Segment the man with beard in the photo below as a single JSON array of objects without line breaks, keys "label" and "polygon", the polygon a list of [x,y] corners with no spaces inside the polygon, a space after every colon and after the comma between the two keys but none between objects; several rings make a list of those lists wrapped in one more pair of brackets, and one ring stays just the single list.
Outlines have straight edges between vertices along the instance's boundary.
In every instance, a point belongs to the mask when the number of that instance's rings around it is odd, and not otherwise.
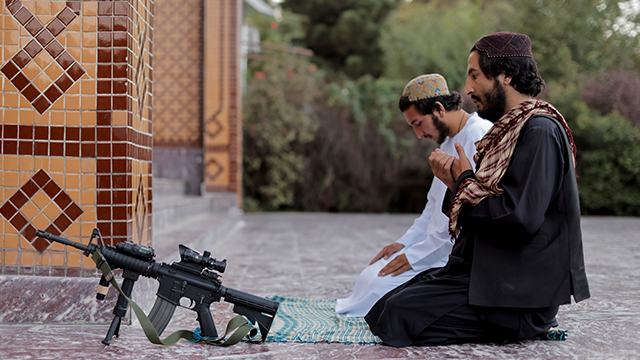
[{"label": "man with beard", "polygon": [[448,187],[442,209],[449,217],[449,230],[455,241],[449,260],[443,268],[426,271],[384,296],[365,317],[373,333],[391,346],[428,345],[493,341],[500,342],[517,341],[546,334],[551,327],[558,326],[555,318],[559,305],[568,304],[572,294],[576,302],[590,298],[584,266],[580,225],[580,217],[575,168],[575,146],[569,129],[562,115],[549,103],[535,99],[544,85],[532,56],[530,39],[525,35],[504,32],[488,35],[479,40],[472,49],[469,58],[465,92],[470,95],[478,107],[480,115],[496,122],[477,145],[477,154],[473,157],[477,170],[475,174],[462,146],[455,145],[459,158],[437,150],[429,157],[433,171]]},{"label": "man with beard", "polygon": [[[444,266],[451,251],[452,245],[448,231],[448,218],[441,212],[442,202],[447,187],[440,179],[434,178],[427,196],[427,203],[422,214],[399,240],[383,248],[362,272],[356,282],[352,295],[345,299],[338,299],[335,311],[350,316],[364,316],[379,299],[389,291],[406,282],[421,272],[431,268]],[[476,114],[469,114],[461,109],[462,100],[460,94],[449,92],[445,79],[440,74],[428,74],[414,78],[405,87],[399,102],[399,107],[408,125],[412,126],[418,138],[426,138],[439,142],[441,152],[456,154],[455,143],[459,142],[468,153],[475,154],[475,142],[481,138],[493,124],[481,118]]]}]

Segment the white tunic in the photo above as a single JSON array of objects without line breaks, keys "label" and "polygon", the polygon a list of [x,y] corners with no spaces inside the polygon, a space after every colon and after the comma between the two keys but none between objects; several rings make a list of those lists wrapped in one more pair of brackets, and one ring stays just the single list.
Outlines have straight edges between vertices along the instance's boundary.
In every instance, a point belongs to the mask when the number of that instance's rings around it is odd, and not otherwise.
[{"label": "white tunic", "polygon": [[[352,295],[345,299],[337,299],[336,313],[344,313],[348,316],[365,316],[376,302],[389,291],[406,282],[423,271],[432,268],[445,266],[452,248],[451,238],[448,232],[448,218],[441,210],[443,198],[447,187],[442,181],[434,177],[431,187],[427,195],[427,203],[421,215],[397,242],[405,246],[401,250],[393,254],[387,259],[382,258],[362,271],[357,280]],[[466,156],[471,160],[476,153],[475,142],[481,139],[493,124],[473,113],[461,131],[452,138],[447,137],[440,147],[442,151],[457,156],[455,142],[461,143],[464,148]],[[399,254],[405,254],[412,268],[397,276],[387,275],[381,278],[376,274]]]}]

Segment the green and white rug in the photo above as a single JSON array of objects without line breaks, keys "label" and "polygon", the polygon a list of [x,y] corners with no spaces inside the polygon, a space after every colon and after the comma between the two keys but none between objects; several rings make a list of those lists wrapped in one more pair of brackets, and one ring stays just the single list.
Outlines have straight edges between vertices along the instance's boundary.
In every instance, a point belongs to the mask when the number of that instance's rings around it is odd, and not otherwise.
[{"label": "green and white rug", "polygon": [[295,298],[289,298],[278,296],[273,296],[268,299],[280,302],[279,308],[266,341],[277,342],[298,342],[307,343],[328,342],[366,344],[379,344],[383,342],[371,332],[363,317],[348,317],[344,315],[335,313],[336,300],[315,300]]}]

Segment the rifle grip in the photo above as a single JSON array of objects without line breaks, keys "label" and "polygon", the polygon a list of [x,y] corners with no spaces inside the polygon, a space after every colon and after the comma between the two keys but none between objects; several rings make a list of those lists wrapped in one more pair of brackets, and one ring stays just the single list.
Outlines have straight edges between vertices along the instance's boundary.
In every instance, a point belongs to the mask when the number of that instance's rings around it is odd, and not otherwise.
[{"label": "rifle grip", "polygon": [[196,311],[198,315],[197,320],[199,322],[202,336],[212,337],[214,338],[218,338],[218,335],[212,317],[209,307],[205,304],[198,304]]}]

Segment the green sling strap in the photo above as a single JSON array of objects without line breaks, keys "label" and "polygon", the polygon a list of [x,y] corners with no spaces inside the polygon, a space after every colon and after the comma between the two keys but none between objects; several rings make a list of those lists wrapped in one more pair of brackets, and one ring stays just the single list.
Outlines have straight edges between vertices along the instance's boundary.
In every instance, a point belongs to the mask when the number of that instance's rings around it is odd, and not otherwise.
[{"label": "green sling strap", "polygon": [[[163,340],[159,337],[153,325],[144,312],[136,303],[126,296],[117,283],[110,267],[98,248],[92,255],[92,259],[96,265],[102,272],[105,278],[119,293],[125,297],[131,306],[139,320],[142,328],[149,341],[155,344],[172,345],[176,343],[182,338],[192,342],[197,342],[202,341],[208,344],[218,346],[228,346],[233,345],[239,342],[246,336],[252,337],[257,334],[257,329],[252,326],[245,318],[239,315],[230,320],[224,334],[217,339],[213,338],[200,336],[198,331],[195,332],[187,330],[179,330],[169,335]],[[228,339],[223,339],[232,332]]]}]

